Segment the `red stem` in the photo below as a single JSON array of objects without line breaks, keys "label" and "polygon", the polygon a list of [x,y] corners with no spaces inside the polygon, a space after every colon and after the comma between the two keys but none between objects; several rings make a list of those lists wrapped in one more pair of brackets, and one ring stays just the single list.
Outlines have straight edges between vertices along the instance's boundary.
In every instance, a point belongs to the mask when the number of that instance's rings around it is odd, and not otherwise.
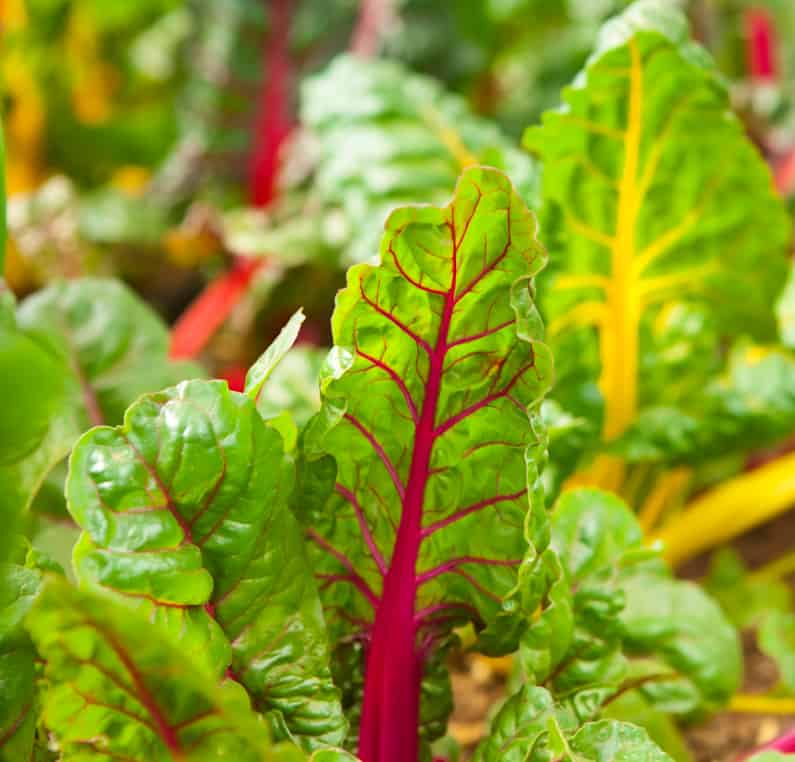
[{"label": "red stem", "polygon": [[376,612],[366,667],[359,754],[363,762],[415,762],[418,758],[419,695],[423,669],[423,659],[416,646],[415,600],[419,582],[416,566],[421,543],[424,493],[430,473],[431,451],[438,435],[435,424],[450,325],[455,304],[456,280],[456,256],[453,252],[451,286],[445,297],[441,322],[435,346],[429,352],[430,363],[426,391],[416,432],[408,480],[403,498],[403,508],[390,567],[385,577],[381,599]]},{"label": "red stem", "polygon": [[[253,206],[264,207],[275,197],[279,150],[292,125],[289,104],[289,89],[292,76],[292,64],[289,53],[289,37],[293,0],[271,0],[271,25],[264,57],[264,81],[254,131],[253,145],[249,166],[249,196]],[[267,260],[238,257],[231,270],[212,281],[182,315],[173,328],[170,353],[173,358],[192,358],[200,353],[247,292],[251,280],[260,269],[267,266]]]},{"label": "red stem", "polygon": [[776,40],[775,27],[769,12],[765,9],[760,7],[753,7],[746,10],[744,18],[746,41],[747,71],[754,82],[771,82],[777,80],[778,70],[776,56]]}]

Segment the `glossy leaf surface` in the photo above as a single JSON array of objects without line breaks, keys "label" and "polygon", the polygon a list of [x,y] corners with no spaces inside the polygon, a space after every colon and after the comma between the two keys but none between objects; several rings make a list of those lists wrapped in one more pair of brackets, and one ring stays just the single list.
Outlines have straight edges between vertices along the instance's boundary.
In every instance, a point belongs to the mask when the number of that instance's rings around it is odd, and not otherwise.
[{"label": "glossy leaf surface", "polygon": [[67,489],[69,509],[84,533],[75,550],[74,562],[79,577],[137,602],[153,622],[160,622],[189,654],[208,664],[217,676],[226,669],[250,691],[256,708],[268,713],[279,734],[293,735],[311,748],[318,743],[340,743],[346,729],[329,671],[326,633],[315,584],[305,558],[301,530],[287,506],[294,470],[285,458],[280,434],[265,425],[249,397],[229,391],[224,382],[190,381],[163,392],[142,397],[126,413],[124,427],[92,429],[74,447]]}]

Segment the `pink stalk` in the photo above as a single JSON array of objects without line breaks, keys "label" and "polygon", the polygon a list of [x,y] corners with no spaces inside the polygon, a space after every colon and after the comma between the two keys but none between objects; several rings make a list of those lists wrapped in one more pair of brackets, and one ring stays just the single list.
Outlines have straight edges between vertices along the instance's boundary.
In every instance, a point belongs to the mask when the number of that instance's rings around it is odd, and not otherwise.
[{"label": "pink stalk", "polygon": [[[289,104],[289,87],[292,76],[292,68],[289,53],[289,34],[293,0],[271,0],[271,27],[264,61],[265,75],[255,127],[253,146],[249,167],[249,195],[253,206],[262,207],[273,201],[280,148],[291,127]],[[252,260],[238,256],[231,270],[212,281],[180,317],[173,329],[170,355],[175,358],[197,357],[247,292],[249,284],[258,271],[267,266],[267,260]]]},{"label": "pink stalk", "polygon": [[451,289],[445,294],[443,313],[436,343],[429,351],[430,364],[425,396],[417,426],[408,480],[403,497],[403,508],[392,559],[384,581],[383,592],[376,611],[371,643],[367,657],[359,752],[362,762],[415,762],[418,758],[419,699],[423,667],[423,660],[416,643],[417,623],[415,616],[415,599],[420,580],[416,567],[421,542],[424,493],[430,474],[430,461],[433,445],[439,434],[435,424],[445,356],[448,348],[448,334],[455,304],[456,274],[454,255]]},{"label": "pink stalk", "polygon": [[777,79],[778,71],[776,56],[776,37],[774,24],[768,11],[760,6],[747,9],[744,17],[746,41],[747,71],[754,82],[771,82]]}]

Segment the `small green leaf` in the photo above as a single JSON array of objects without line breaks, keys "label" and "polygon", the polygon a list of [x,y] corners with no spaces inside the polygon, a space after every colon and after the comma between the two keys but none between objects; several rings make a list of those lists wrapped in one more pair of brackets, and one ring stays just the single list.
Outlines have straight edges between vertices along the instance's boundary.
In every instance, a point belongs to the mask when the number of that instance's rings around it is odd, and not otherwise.
[{"label": "small green leaf", "polygon": [[55,738],[64,760],[108,760],[121,758],[143,762],[169,762],[176,758],[205,761],[234,759],[249,762],[263,762],[268,759],[268,733],[240,695],[224,686],[217,687],[214,677],[151,629],[141,638],[147,622],[143,616],[102,596],[79,592],[64,582],[48,581],[26,622],[41,657],[46,661],[45,674],[48,685],[43,718]]},{"label": "small green leaf", "polygon": [[604,720],[586,724],[570,738],[570,754],[565,755],[559,762],[673,762],[670,756],[660,749],[650,738],[646,730],[631,724],[612,720]]},{"label": "small green leaf", "polygon": [[263,394],[263,390],[269,378],[291,348],[297,339],[301,326],[305,319],[304,311],[299,308],[281,330],[279,334],[260,357],[248,371],[245,382],[245,393],[258,404]]},{"label": "small green leaf", "polygon": [[489,734],[478,746],[471,762],[525,762],[533,758],[534,751],[539,742],[548,732],[549,720],[555,717],[556,709],[551,695],[542,687],[526,685],[507,700],[492,722]]}]

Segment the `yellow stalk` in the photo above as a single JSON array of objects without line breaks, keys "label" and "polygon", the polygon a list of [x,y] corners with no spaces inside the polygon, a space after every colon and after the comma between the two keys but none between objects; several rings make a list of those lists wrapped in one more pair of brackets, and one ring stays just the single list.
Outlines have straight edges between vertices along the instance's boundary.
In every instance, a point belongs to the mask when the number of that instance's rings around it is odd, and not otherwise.
[{"label": "yellow stalk", "polygon": [[659,478],[645,500],[640,510],[639,521],[645,533],[650,532],[656,525],[664,509],[680,496],[690,479],[691,475],[691,469],[684,467],[678,467]]},{"label": "yellow stalk", "polygon": [[787,697],[778,697],[754,694],[744,694],[740,693],[733,696],[728,707],[729,711],[740,713],[785,715],[795,715],[795,698]]},{"label": "yellow stalk", "polygon": [[[638,330],[640,314],[635,270],[633,266],[636,245],[635,234],[640,198],[637,187],[642,124],[643,90],[641,60],[637,43],[634,39],[629,42],[630,61],[628,112],[625,140],[625,154],[618,203],[616,234],[611,249],[611,277],[607,292],[607,318],[600,333],[600,353],[602,364],[600,383],[606,402],[604,437],[608,441],[622,434],[635,417],[637,404]],[[609,472],[615,480],[617,466],[602,462],[600,468]]]},{"label": "yellow stalk", "polygon": [[732,539],[795,506],[795,454],[788,454],[751,471],[737,476],[713,488],[691,501],[684,511],[668,523],[651,539],[663,542],[665,558],[673,565],[679,564],[700,553]]}]

